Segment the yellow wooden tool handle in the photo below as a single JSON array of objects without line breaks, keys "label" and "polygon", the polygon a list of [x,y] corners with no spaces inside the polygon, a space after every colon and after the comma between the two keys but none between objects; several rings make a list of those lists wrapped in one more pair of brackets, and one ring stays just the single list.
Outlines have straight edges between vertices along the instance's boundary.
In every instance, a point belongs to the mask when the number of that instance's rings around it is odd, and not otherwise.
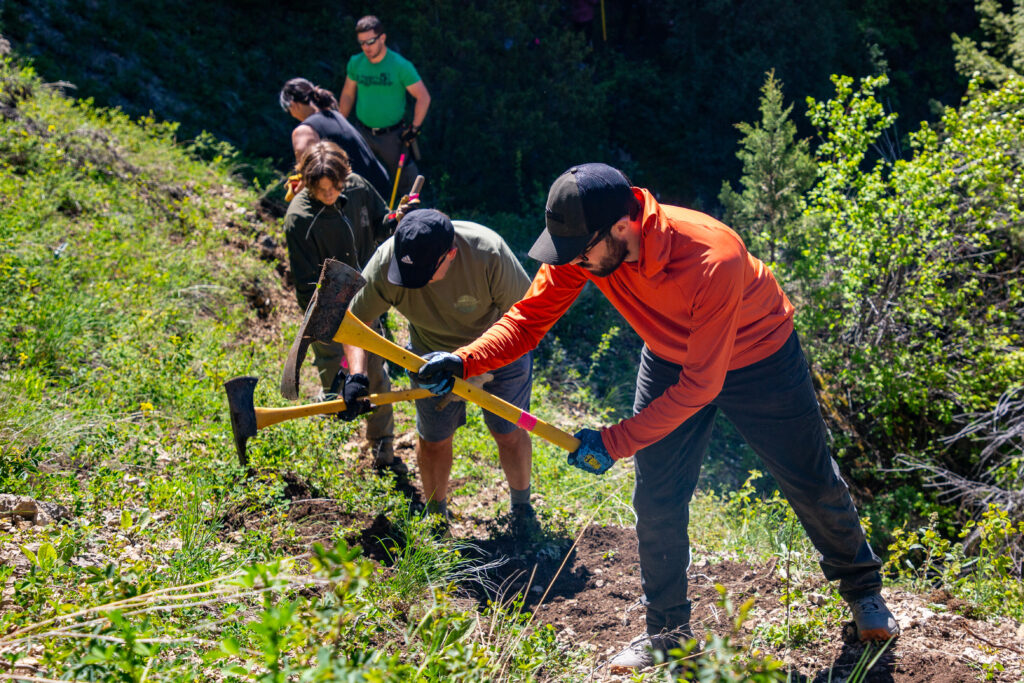
[{"label": "yellow wooden tool handle", "polygon": [[[315,415],[336,413],[346,409],[346,404],[342,399],[289,407],[273,408],[255,408],[257,430],[267,426],[293,419]],[[381,406],[407,400],[411,400],[430,397],[431,391],[424,389],[409,389],[407,390],[369,395],[367,399],[375,406]]]},{"label": "yellow wooden tool handle", "polygon": [[[579,440],[560,429],[541,420],[500,398],[461,379],[456,377],[453,393],[568,451],[576,451],[580,446]],[[425,363],[424,359],[389,341],[372,330],[350,312],[347,312],[332,341],[359,347],[400,365],[415,373]]]}]

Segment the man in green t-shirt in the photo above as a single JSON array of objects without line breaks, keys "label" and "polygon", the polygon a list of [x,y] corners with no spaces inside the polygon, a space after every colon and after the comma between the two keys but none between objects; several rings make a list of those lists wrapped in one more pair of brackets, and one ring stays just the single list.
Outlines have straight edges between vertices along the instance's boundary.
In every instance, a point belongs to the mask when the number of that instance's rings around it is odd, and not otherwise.
[{"label": "man in green t-shirt", "polygon": [[[429,209],[418,209],[401,218],[394,236],[381,245],[362,272],[367,282],[348,307],[359,320],[372,321],[393,306],[409,321],[410,349],[419,355],[437,351],[451,351],[475,339],[526,293],[531,280],[501,236],[484,226],[466,221],[451,221],[444,213]],[[439,513],[447,523],[447,491],[453,456],[453,434],[465,421],[466,404],[433,397],[417,400],[418,464],[428,512]],[[536,522],[530,499],[531,440],[525,430],[484,410],[484,420],[497,444],[499,459],[510,488],[513,533],[526,535]],[[532,382],[532,354],[528,354],[494,371],[482,388],[528,411]],[[364,350],[346,344],[345,351],[352,373],[362,372],[367,354]]]},{"label": "man in green t-shirt", "polygon": [[[365,16],[356,23],[356,35],[363,52],[352,57],[348,62],[345,81],[339,99],[339,112],[348,119],[355,103],[355,124],[370,147],[386,167],[391,178],[395,179],[401,154],[406,152],[406,161],[399,180],[398,196],[408,193],[414,179],[419,172],[409,147],[419,134],[431,101],[429,93],[413,64],[386,46],[386,38],[381,21],[376,16]],[[411,125],[405,126],[406,93],[412,96],[415,102]]]}]

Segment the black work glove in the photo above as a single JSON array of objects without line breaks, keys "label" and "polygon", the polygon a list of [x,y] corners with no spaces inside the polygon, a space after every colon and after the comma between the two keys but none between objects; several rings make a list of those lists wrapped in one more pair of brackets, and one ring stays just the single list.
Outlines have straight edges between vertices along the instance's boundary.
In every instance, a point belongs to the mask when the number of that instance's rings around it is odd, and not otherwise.
[{"label": "black work glove", "polygon": [[410,212],[422,208],[418,195],[411,199],[406,195],[402,197],[396,210],[387,214],[382,221],[385,232],[388,236],[393,235],[400,221]]},{"label": "black work glove", "polygon": [[462,358],[452,353],[436,351],[428,353],[423,356],[425,362],[416,373],[409,373],[419,386],[427,389],[435,395],[443,395],[449,393],[454,386],[456,377],[462,378],[464,370]]},{"label": "black work glove", "polygon": [[421,130],[419,126],[410,125],[401,131],[400,138],[401,142],[405,144],[409,144],[419,136]]},{"label": "black work glove", "polygon": [[364,374],[354,373],[347,376],[344,383],[341,397],[345,402],[346,408],[336,414],[339,419],[349,421],[373,409],[369,401],[362,397],[369,396],[369,380]]}]

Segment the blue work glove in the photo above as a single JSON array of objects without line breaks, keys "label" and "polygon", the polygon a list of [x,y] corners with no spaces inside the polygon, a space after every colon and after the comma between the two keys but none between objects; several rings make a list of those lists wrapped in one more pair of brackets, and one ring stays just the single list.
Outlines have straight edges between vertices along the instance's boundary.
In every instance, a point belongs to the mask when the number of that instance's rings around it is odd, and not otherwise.
[{"label": "blue work glove", "polygon": [[421,366],[418,372],[409,374],[421,387],[428,389],[434,395],[443,395],[451,392],[454,386],[456,377],[462,378],[464,370],[462,359],[457,355],[446,352],[437,351],[425,354],[423,357],[426,362]]},{"label": "blue work glove", "polygon": [[600,475],[612,467],[614,461],[604,446],[600,432],[592,429],[581,429],[574,436],[581,441],[579,448],[568,455],[568,463],[587,472]]}]

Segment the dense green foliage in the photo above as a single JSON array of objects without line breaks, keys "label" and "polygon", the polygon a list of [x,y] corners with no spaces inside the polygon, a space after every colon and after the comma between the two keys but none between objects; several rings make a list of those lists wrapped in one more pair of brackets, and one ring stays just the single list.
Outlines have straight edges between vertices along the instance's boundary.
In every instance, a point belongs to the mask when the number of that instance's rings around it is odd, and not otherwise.
[{"label": "dense green foliage", "polygon": [[[865,171],[865,154],[891,122],[872,94],[879,81],[870,78],[856,88],[850,78],[836,78],[837,98],[812,104],[811,117],[824,139],[818,149],[819,181],[807,198],[807,217],[818,227],[810,231],[799,277],[806,304],[799,313],[802,326],[814,336],[815,360],[826,379],[826,394],[846,404],[837,410],[850,420],[850,445],[884,463],[900,452],[937,458],[942,450],[936,438],[959,430],[953,426],[954,416],[992,408],[1001,394],[1024,378],[1024,352],[1022,348],[1024,293],[1019,275],[1024,261],[1021,221],[1024,198],[1024,83],[1018,78],[991,92],[972,86],[961,108],[947,110],[937,131],[925,126],[911,136],[913,155],[909,160],[878,160]],[[975,463],[963,452],[958,468],[966,473]]]},{"label": "dense green foliage", "polygon": [[959,72],[969,76],[978,76],[995,85],[1000,85],[1009,79],[1024,76],[1024,2],[1014,0],[1011,13],[1002,12],[1000,3],[995,0],[977,0],[976,7],[979,15],[983,37],[979,42],[969,37],[953,36],[957,68]]},{"label": "dense green foliage", "polygon": [[[7,0],[0,10],[0,29],[21,53],[32,56],[45,78],[75,83],[81,94],[139,117],[153,111],[158,119],[180,122],[186,139],[206,129],[252,157],[273,157],[282,171],[291,158],[287,135],[295,122],[277,108],[277,91],[286,80],[300,74],[338,93],[347,61],[358,50],[352,31],[356,18],[371,12],[384,20],[390,45],[415,63],[434,98],[421,141],[428,192],[447,210],[506,210],[536,216],[549,181],[571,163],[605,161],[624,168],[638,184],[655,188],[666,198],[712,209],[722,181],[738,177],[735,122],[754,120],[762,75],[772,68],[793,94],[826,97],[829,73],[866,74],[887,68],[895,84],[885,92],[886,103],[913,124],[929,116],[930,99],[952,105],[962,89],[955,77],[950,32],[970,35],[976,25],[971,0],[876,0],[871,2],[778,0],[695,2],[688,0],[606,1],[607,41],[603,38],[599,18],[585,31],[572,30],[567,2],[419,0],[281,3],[262,0],[184,4],[167,0],[100,0],[86,4],[57,0]],[[799,119],[804,136],[810,129]]]}]

